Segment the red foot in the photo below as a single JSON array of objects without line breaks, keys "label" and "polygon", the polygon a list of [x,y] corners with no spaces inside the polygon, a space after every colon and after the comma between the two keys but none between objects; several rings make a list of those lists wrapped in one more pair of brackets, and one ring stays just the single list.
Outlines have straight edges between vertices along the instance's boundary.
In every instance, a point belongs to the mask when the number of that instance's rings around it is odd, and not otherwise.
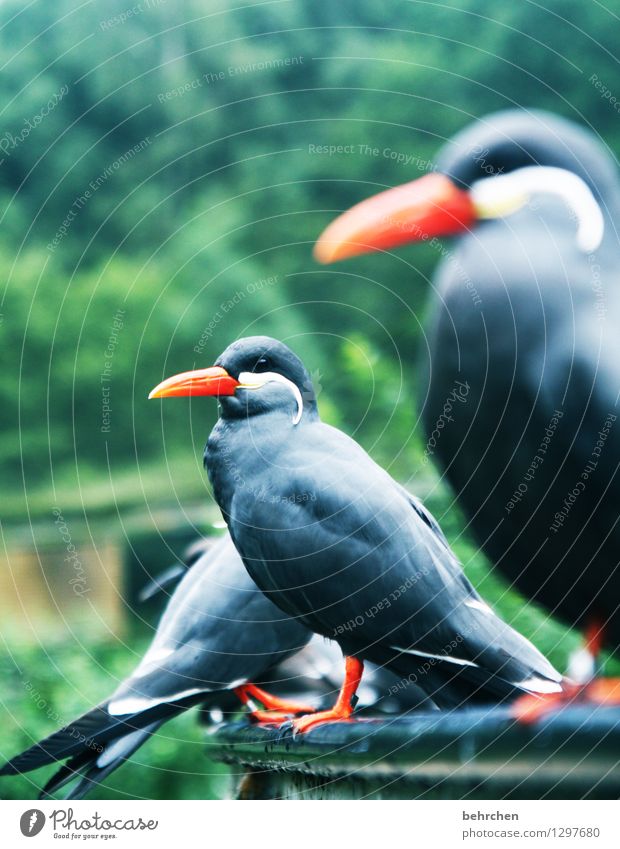
[{"label": "red foot", "polygon": [[264,723],[278,725],[291,721],[293,714],[274,710],[250,710],[248,716],[254,721],[258,723]]},{"label": "red foot", "polygon": [[599,619],[592,619],[587,626],[585,630],[585,645],[587,649],[594,658],[597,658],[601,652],[603,647],[605,634],[604,624]]},{"label": "red foot", "polygon": [[586,700],[594,703],[608,705],[620,705],[620,678],[598,678],[589,683],[585,688]]},{"label": "red foot", "polygon": [[325,722],[349,720],[353,711],[352,702],[361,679],[363,672],[363,662],[354,657],[345,657],[345,677],[336,703],[332,709],[311,714],[294,719],[292,723],[294,734],[305,732],[314,726]]},{"label": "red foot", "polygon": [[321,711],[316,713],[296,718],[292,720],[292,724],[294,733],[302,733],[308,730],[315,725],[321,724],[325,722],[336,721],[348,721],[353,711],[351,707],[347,709],[338,709],[335,707],[330,710]]},{"label": "red foot", "polygon": [[532,724],[538,721],[541,717],[570,703],[575,699],[577,689],[582,689],[574,685],[567,685],[563,692],[538,696],[527,694],[522,696],[515,701],[512,706],[512,714],[517,721],[523,724]]},{"label": "red foot", "polygon": [[[308,705],[278,698],[253,684],[247,684],[236,688],[234,692],[244,705],[250,707],[250,716],[257,722],[281,723],[290,720],[291,716],[300,713],[306,714],[312,713],[314,709]],[[267,710],[262,710],[255,708],[258,701]]]},{"label": "red foot", "polygon": [[565,682],[563,692],[550,694],[539,697],[532,695],[524,695],[515,701],[512,708],[513,715],[516,720],[524,724],[533,724],[545,715],[570,704],[591,704],[620,705],[620,678],[598,678],[585,685],[578,685]]}]

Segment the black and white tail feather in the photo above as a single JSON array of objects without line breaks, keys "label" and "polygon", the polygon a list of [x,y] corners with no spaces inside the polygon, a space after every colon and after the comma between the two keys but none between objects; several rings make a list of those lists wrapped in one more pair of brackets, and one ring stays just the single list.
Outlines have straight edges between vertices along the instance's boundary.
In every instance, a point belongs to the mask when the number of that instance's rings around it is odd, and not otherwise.
[{"label": "black and white tail feather", "polygon": [[5,776],[28,772],[53,763],[67,761],[51,778],[41,792],[40,798],[46,798],[73,781],[78,780],[65,797],[69,799],[81,798],[132,755],[163,723],[198,703],[204,698],[204,694],[174,703],[159,704],[149,710],[122,716],[111,715],[108,709],[110,702],[103,703],[13,758],[0,769],[0,775]]},{"label": "black and white tail feather", "polygon": [[511,701],[520,694],[545,695],[562,691],[563,684],[567,681],[532,643],[501,619],[479,595],[467,579],[435,519],[418,499],[403,488],[399,487],[415,511],[432,533],[426,541],[427,550],[439,572],[444,571],[446,583],[455,585],[454,607],[448,610],[452,626],[460,639],[451,640],[448,648],[439,653],[430,653],[414,646],[395,646],[391,648],[404,658],[399,662],[398,656],[392,663],[393,668],[402,667],[404,674],[411,675],[411,659],[419,659],[419,674],[431,682],[431,698],[441,707],[456,707],[463,702],[488,701],[488,694],[492,692],[498,701]]},{"label": "black and white tail feather", "polygon": [[[250,598],[257,600],[259,593],[236,592],[221,585],[221,573],[227,574],[234,588],[236,579],[242,589],[253,586],[229,538],[225,536],[213,545],[200,545],[199,558],[185,576],[166,608],[151,646],[138,666],[109,699],[12,759],[0,769],[0,775],[13,775],[30,771],[54,763],[66,762],[43,789],[42,796],[46,796],[79,779],[66,798],[80,798],[133,754],[160,725],[195,705],[204,704],[247,680],[244,674],[251,670],[241,654],[238,661],[227,659],[228,640],[235,640],[234,628],[230,633],[219,626],[228,614],[232,620],[243,615]],[[257,674],[274,660],[267,654],[253,661]],[[303,638],[292,641],[289,632],[280,635],[284,645],[303,646]],[[237,675],[237,665],[244,670]]]}]

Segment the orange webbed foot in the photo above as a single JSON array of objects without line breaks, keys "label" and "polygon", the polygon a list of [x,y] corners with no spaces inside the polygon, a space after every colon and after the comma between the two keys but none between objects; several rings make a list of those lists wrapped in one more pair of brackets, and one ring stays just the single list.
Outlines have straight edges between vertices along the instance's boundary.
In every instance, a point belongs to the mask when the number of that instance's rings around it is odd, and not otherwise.
[{"label": "orange webbed foot", "polygon": [[294,734],[303,733],[316,725],[322,724],[327,722],[342,721],[347,721],[351,719],[352,709],[347,710],[332,708],[334,709],[317,712],[304,716],[299,717],[292,720],[292,728]]},{"label": "orange webbed foot", "polygon": [[316,725],[328,722],[349,720],[353,711],[356,691],[359,685],[363,672],[363,662],[354,657],[345,657],[345,677],[336,703],[332,709],[324,711],[316,712],[310,715],[300,717],[292,721],[293,734],[303,733]]},{"label": "orange webbed foot", "polygon": [[519,722],[523,724],[533,724],[547,714],[559,709],[573,701],[576,687],[572,686],[562,692],[538,696],[527,694],[520,697],[513,703],[511,710],[513,717]]},{"label": "orange webbed foot", "polygon": [[570,682],[565,682],[563,691],[559,693],[549,694],[543,696],[525,695],[516,700],[512,707],[512,712],[515,719],[524,724],[532,724],[551,712],[558,710],[571,704],[620,705],[620,678],[605,678],[601,677],[581,685]]},{"label": "orange webbed foot", "polygon": [[[235,689],[235,693],[242,703],[250,708],[250,717],[255,721],[261,723],[280,724],[287,721],[297,714],[308,714],[313,712],[313,706],[282,699],[269,693],[253,684],[245,684]],[[259,709],[258,704],[262,705],[265,710]]]},{"label": "orange webbed foot", "polygon": [[620,678],[610,678],[603,677],[595,679],[584,687],[584,697],[585,701],[592,702],[596,704],[614,706],[620,705]]},{"label": "orange webbed foot", "polygon": [[314,712],[314,708],[310,705],[291,700],[282,699],[252,684],[248,684],[244,688],[247,694],[260,702],[268,711],[279,711],[290,714],[304,714]]},{"label": "orange webbed foot", "polygon": [[251,720],[259,724],[263,724],[280,725],[284,723],[291,722],[293,716],[291,713],[272,710],[251,710],[248,714]]}]

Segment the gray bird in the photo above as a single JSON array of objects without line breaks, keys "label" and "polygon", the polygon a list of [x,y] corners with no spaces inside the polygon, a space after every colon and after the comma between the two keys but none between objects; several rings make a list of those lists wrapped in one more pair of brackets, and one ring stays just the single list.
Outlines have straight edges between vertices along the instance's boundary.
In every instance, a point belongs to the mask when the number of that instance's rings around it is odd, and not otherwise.
[{"label": "gray bird", "polygon": [[[259,695],[269,701],[268,694],[254,687],[253,682],[262,679],[267,671],[304,647],[312,637],[310,631],[298,621],[286,616],[258,590],[243,567],[229,536],[225,535],[189,569],[169,601],[151,645],[134,672],[124,680],[110,698],[81,717],[11,760],[0,769],[0,775],[23,773],[53,762],[68,761],[44,788],[43,795],[51,794],[79,775],[80,779],[68,798],[80,798],[128,758],[165,722],[191,707],[212,700],[216,706],[221,693],[232,690],[244,701],[254,707]],[[295,708],[276,700],[263,707]]]},{"label": "gray bird", "polygon": [[217,396],[221,415],[208,440],[204,458],[215,496],[236,547],[254,581],[276,605],[319,634],[337,640],[345,656],[345,680],[334,709],[294,721],[298,731],[325,720],[347,718],[367,659],[403,675],[415,674],[418,684],[438,707],[511,699],[523,693],[547,694],[562,691],[562,677],[531,644],[496,615],[469,583],[432,516],[355,442],[340,431],[321,422],[309,372],[288,346],[267,337],[252,337],[236,341],[225,350],[214,367],[176,375],[157,386],[148,397]]},{"label": "gray bird", "polygon": [[[165,722],[197,704],[211,723],[240,710],[240,700],[251,708],[253,718],[270,722],[281,721],[293,713],[319,706],[337,690],[341,656],[336,644],[314,635],[298,621],[283,614],[253,583],[228,534],[216,541],[198,541],[190,548],[186,573],[169,601],[152,643],[141,662],[105,702],[12,759],[0,771],[0,776],[24,773],[54,762],[67,761],[46,785],[41,795],[50,795],[71,782],[75,782],[66,798],[81,798],[129,758]],[[360,693],[360,706],[385,712],[408,711],[422,705],[432,708],[413,682],[401,682],[388,671],[374,668]],[[277,697],[257,686],[256,682],[277,689]],[[303,704],[294,700],[303,696]]]},{"label": "gray bird", "polygon": [[[618,501],[620,497],[620,335],[619,235],[620,183],[616,161],[590,131],[558,116],[541,111],[509,110],[481,118],[448,141],[438,153],[435,172],[362,201],[333,222],[318,240],[315,253],[322,263],[436,237],[454,236],[451,248],[441,247],[442,258],[435,273],[425,347],[419,369],[428,373],[422,405],[427,437],[426,460],[438,461],[468,519],[468,526],[495,567],[519,590],[570,625],[586,631],[585,649],[573,654],[569,668],[571,676],[585,682],[595,673],[595,660],[601,647],[620,653],[620,589]],[[618,703],[618,681],[598,682],[586,694]]]}]

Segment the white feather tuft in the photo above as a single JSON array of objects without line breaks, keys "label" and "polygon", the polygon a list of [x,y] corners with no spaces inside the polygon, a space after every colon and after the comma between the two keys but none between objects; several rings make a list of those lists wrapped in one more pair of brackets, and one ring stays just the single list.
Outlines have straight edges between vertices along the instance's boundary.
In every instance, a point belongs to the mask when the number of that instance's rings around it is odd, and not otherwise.
[{"label": "white feather tuft", "polygon": [[264,372],[260,373],[244,372],[239,375],[240,388],[249,389],[259,389],[269,382],[276,382],[285,385],[292,393],[296,401],[297,407],[297,412],[293,418],[293,425],[297,425],[301,419],[303,411],[303,400],[299,389],[296,384],[286,378],[282,375],[276,372]]},{"label": "white feather tuft", "polygon": [[202,692],[208,692],[207,688],[194,688],[161,697],[150,698],[142,696],[130,696],[111,701],[108,705],[107,710],[111,716],[123,716],[142,712],[162,704],[175,702],[189,696],[198,694]]},{"label": "white feather tuft", "polygon": [[501,174],[476,181],[471,188],[471,195],[481,217],[499,217],[514,212],[528,202],[532,195],[541,194],[551,194],[562,198],[577,221],[577,243],[582,252],[591,253],[598,248],[604,236],[604,218],[600,207],[586,183],[576,174],[565,169],[548,166],[528,166],[505,174]]},{"label": "white feather tuft", "polygon": [[464,602],[466,606],[472,609],[478,610],[488,615],[495,616],[495,614],[491,607],[483,601],[476,599],[470,599]]},{"label": "white feather tuft", "polygon": [[529,692],[536,694],[536,693],[545,694],[561,692],[563,688],[561,684],[552,680],[535,677],[530,678],[519,682],[515,682],[515,685]]},{"label": "white feather tuft", "polygon": [[479,665],[472,661],[459,658],[449,655],[434,654],[412,649],[407,649],[395,646],[390,648],[392,648],[397,651],[427,659],[439,660],[448,662],[463,666],[477,667]]}]

